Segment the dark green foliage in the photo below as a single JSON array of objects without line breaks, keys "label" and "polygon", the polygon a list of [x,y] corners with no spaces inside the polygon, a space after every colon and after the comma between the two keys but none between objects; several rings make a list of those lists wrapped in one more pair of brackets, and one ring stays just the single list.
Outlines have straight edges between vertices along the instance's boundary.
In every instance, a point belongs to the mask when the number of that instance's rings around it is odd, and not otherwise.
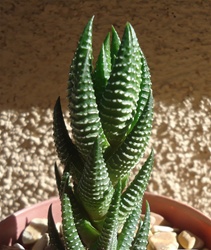
[{"label": "dark green foliage", "polygon": [[52,213],[52,205],[51,205],[48,212],[48,225],[50,241],[50,245],[54,248],[52,249],[59,250],[65,250],[65,249],[60,236],[58,232],[55,224],[54,221]]},{"label": "dark green foliage", "polygon": [[134,240],[131,250],[145,250],[147,246],[148,242],[148,236],[150,225],[150,208],[148,202],[146,204],[146,212],[145,217],[143,223],[144,224],[139,223],[139,227]]},{"label": "dark green foliage", "polygon": [[113,192],[113,187],[109,178],[108,171],[103,156],[102,148],[100,147],[99,138],[97,138],[94,144],[90,154],[87,158],[87,162],[85,163],[85,167],[80,181],[77,188],[77,192],[80,199],[90,216],[94,220],[101,220],[106,214],[110,204]]},{"label": "dark green foliage", "polygon": [[[118,247],[117,249],[121,250],[128,249],[130,248],[134,239],[135,232],[138,228],[138,226],[141,222],[140,221],[141,212],[142,208],[140,203],[137,204],[139,205],[134,206],[133,210],[127,218],[126,222],[125,222],[123,227],[121,233],[118,238]],[[137,223],[138,221],[139,223],[139,224]]]},{"label": "dark green foliage", "polygon": [[149,139],[151,131],[152,121],[152,96],[150,95],[147,102],[144,110],[136,124],[133,129],[128,135],[125,140],[110,157],[107,161],[107,166],[109,170],[111,180],[115,183],[121,176],[121,178],[130,171],[143,155],[144,151]]},{"label": "dark green foliage", "polygon": [[73,175],[76,182],[78,182],[81,176],[81,173],[83,169],[83,162],[75,146],[72,141],[72,140],[69,136],[63,117],[60,102],[60,98],[58,98],[54,108],[54,121],[53,125],[54,133],[54,138],[56,149],[58,153],[58,155],[65,168],[64,171],[67,172],[71,173],[72,177]]},{"label": "dark green foliage", "polygon": [[97,249],[116,249],[117,244],[118,226],[118,215],[122,188],[121,187],[121,181],[119,181],[119,182],[115,188],[115,191],[111,201],[110,206],[108,211],[101,231],[101,235],[99,237],[97,244]]},{"label": "dark green foliage", "polygon": [[115,147],[122,143],[126,136],[134,117],[137,107],[137,106],[141,84],[141,55],[139,51],[138,41],[131,25],[127,23],[120,47],[117,53],[114,64],[112,68],[111,74],[103,94],[101,103],[100,104],[100,112],[101,120],[104,132],[111,146]]},{"label": "dark green foliage", "polygon": [[78,249],[79,250],[85,249],[78,234],[74,217],[73,212],[73,210],[70,197],[69,196],[69,178],[65,178],[66,180],[66,182],[64,186],[64,189],[61,200],[62,216],[62,225],[63,237],[65,248],[65,249],[70,250]]},{"label": "dark green foliage", "polygon": [[[96,100],[98,105],[101,101],[102,95],[107,84],[107,82],[110,76],[111,68],[111,64],[110,45],[110,34],[108,34],[102,46],[96,65],[95,70],[93,74],[93,79],[94,87],[96,95]],[[103,67],[101,66],[104,65]],[[99,83],[100,81],[100,85]]]},{"label": "dark green foliage", "polygon": [[64,244],[65,249],[80,249],[103,250],[119,249],[123,250],[132,249],[146,249],[149,226],[149,209],[148,202],[145,218],[143,223],[140,218],[143,197],[152,169],[154,156],[152,152],[135,177],[128,186],[128,176],[144,154],[151,134],[153,114],[153,100],[149,69],[145,58],[141,50],[133,27],[127,22],[121,41],[113,26],[111,35],[107,35],[104,41],[95,67],[93,67],[92,42],[92,18],[85,28],[79,41],[70,69],[68,85],[68,100],[72,133],[70,137],[64,121],[59,98],[54,109],[54,139],[59,158],[64,167],[62,175],[58,171],[57,165],[55,165],[55,171],[62,209],[63,243],[55,241],[58,238],[50,208],[49,213],[49,225],[51,244],[60,249],[58,244]]},{"label": "dark green foliage", "polygon": [[148,182],[152,168],[154,156],[152,151],[150,155],[147,160],[139,171],[132,182],[123,193],[121,197],[121,202],[119,212],[119,218],[120,224],[124,223],[124,222],[128,216],[132,211],[137,204],[141,205],[142,201],[142,198]]}]

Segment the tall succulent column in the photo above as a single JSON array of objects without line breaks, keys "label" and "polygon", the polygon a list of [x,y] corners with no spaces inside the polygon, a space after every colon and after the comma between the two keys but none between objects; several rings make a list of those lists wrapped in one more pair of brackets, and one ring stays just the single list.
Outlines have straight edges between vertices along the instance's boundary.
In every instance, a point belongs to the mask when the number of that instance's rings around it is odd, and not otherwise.
[{"label": "tall succulent column", "polygon": [[59,98],[54,109],[54,139],[59,158],[64,167],[63,173],[61,175],[55,163],[55,169],[57,184],[61,201],[62,212],[63,240],[61,240],[55,227],[51,210],[49,208],[49,227],[51,244],[56,249],[136,249],[146,249],[149,227],[149,203],[146,204],[146,215],[143,223],[140,218],[143,196],[149,179],[153,164],[153,150],[134,179],[128,185],[128,176],[144,154],[151,134],[153,114],[153,101],[149,69],[145,58],[141,50],[134,30],[130,23],[127,23],[121,41],[114,26],[111,33],[107,35],[103,43],[95,67],[93,66],[92,43],[92,32],[93,18],[91,18],[84,30],[79,41],[70,69],[68,85],[68,97],[72,136],[70,137],[64,121]]}]

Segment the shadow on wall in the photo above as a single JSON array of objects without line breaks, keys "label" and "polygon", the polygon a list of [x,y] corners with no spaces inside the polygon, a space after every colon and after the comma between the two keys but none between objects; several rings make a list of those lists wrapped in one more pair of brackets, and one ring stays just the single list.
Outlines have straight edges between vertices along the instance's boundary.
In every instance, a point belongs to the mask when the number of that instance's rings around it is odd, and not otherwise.
[{"label": "shadow on wall", "polygon": [[65,100],[65,90],[68,77],[69,66],[80,34],[84,26],[92,15],[95,14],[93,43],[95,59],[105,36],[113,23],[121,37],[126,21],[131,22],[137,33],[142,48],[147,58],[151,70],[155,101],[167,102],[170,106],[181,102],[185,99],[191,97],[197,109],[198,102],[203,96],[208,96],[208,81],[211,77],[210,64],[211,49],[210,40],[211,28],[209,24],[211,20],[208,10],[211,4],[207,1],[193,3],[191,7],[186,3],[159,1],[141,2],[136,0],[131,3],[125,0],[120,3],[116,0],[108,4],[106,0],[99,3],[95,0],[89,1],[73,1],[71,5],[63,1],[38,3],[34,0],[18,2],[12,1],[1,2],[2,13],[1,24],[3,37],[0,48],[2,62],[0,67],[1,83],[0,92],[1,96],[0,105],[0,110],[14,109],[19,110],[27,110],[31,107],[48,108],[53,108],[55,101],[59,95]]}]

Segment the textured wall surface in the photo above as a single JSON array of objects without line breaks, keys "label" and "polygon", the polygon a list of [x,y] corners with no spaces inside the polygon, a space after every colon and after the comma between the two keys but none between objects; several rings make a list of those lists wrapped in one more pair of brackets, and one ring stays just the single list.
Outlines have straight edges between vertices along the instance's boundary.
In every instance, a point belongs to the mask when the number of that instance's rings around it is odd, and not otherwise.
[{"label": "textured wall surface", "polygon": [[210,154],[211,100],[211,14],[211,1],[191,1],[191,7],[188,1],[154,1],[122,0],[102,1],[92,0],[88,1],[68,0],[41,1],[29,0],[9,0],[0,2],[0,143],[0,219],[16,210],[45,199],[56,194],[53,165],[57,158],[54,149],[52,134],[52,110],[57,96],[61,96],[64,111],[67,115],[65,96],[69,65],[80,34],[91,16],[95,14],[94,29],[94,51],[97,56],[101,43],[113,23],[121,36],[125,24],[128,20],[134,26],[142,48],[146,56],[151,70],[155,102],[155,114],[152,144],[155,149],[156,157],[152,178],[148,189],[152,192],[163,194],[192,205],[207,215],[211,216],[211,158]]}]

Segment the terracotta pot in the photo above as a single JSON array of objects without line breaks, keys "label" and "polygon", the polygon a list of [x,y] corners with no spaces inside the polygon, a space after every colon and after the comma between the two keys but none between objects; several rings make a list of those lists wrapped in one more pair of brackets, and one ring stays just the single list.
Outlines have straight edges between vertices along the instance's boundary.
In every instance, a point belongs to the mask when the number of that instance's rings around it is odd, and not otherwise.
[{"label": "terracotta pot", "polygon": [[54,206],[52,207],[54,219],[56,222],[61,221],[61,212],[60,201],[58,197],[54,197],[45,201],[31,206],[27,208],[21,210],[11,215],[4,220],[0,222],[0,247],[2,244],[7,245],[11,245],[15,243],[19,240],[21,233],[28,223],[34,218],[47,218],[48,209],[51,203]]},{"label": "terracotta pot", "polygon": [[[202,214],[202,213],[191,207],[182,203],[178,202],[163,196],[155,195],[150,193],[146,193],[144,200],[148,200],[152,211],[160,214],[166,218],[173,226],[181,229],[185,229],[189,230],[203,239],[207,247],[211,250],[211,219]],[[57,222],[61,220],[60,209],[60,203],[59,198],[55,197],[48,200],[22,210],[8,217],[0,223],[0,244],[12,244],[18,240],[20,236],[22,231],[30,220],[36,217],[42,218],[46,218],[49,205],[53,203],[53,211],[54,217]]]},{"label": "terracotta pot", "polygon": [[144,199],[149,202],[151,211],[155,212],[162,215],[166,220],[170,222],[173,227],[181,229],[190,231],[201,238],[204,241],[207,248],[211,249],[211,219],[206,216],[199,211],[185,204],[171,199],[167,197],[153,194],[147,192]]}]

